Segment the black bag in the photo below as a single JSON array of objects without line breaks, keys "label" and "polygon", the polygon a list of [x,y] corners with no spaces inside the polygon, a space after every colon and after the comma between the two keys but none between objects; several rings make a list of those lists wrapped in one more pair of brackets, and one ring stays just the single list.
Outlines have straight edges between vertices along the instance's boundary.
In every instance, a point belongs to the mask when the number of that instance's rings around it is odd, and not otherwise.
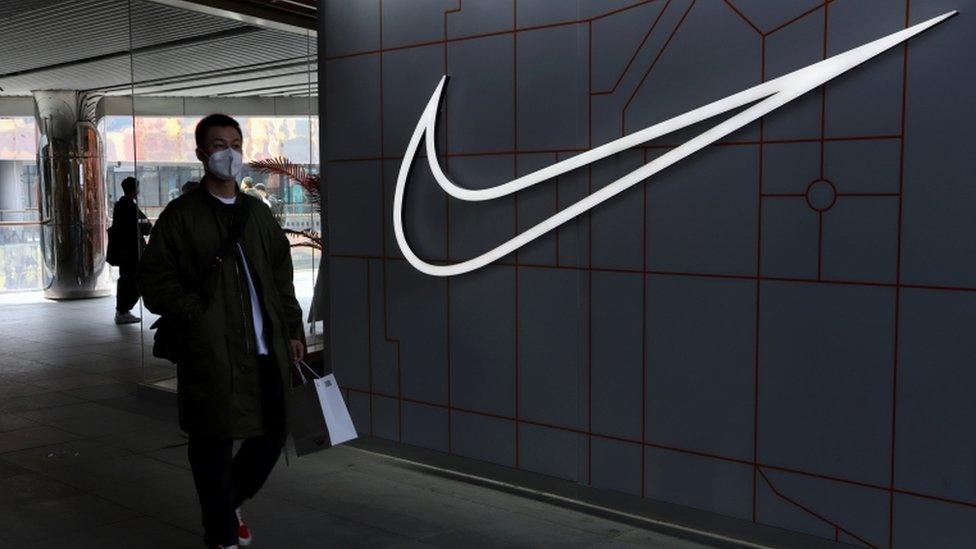
[{"label": "black bag", "polygon": [[173,362],[174,364],[178,363],[179,357],[178,327],[174,325],[169,321],[169,317],[162,316],[150,326],[150,330],[155,330],[152,352],[153,356],[159,358]]},{"label": "black bag", "polygon": [[107,229],[108,241],[105,261],[110,265],[115,266],[119,266],[119,262],[117,257],[118,253],[118,247],[117,238],[114,238],[114,224]]},{"label": "black bag", "polygon": [[[174,319],[162,316],[150,326],[151,330],[155,329],[154,340],[152,352],[154,357],[160,358],[175,363],[179,363],[181,346],[180,337],[180,323]],[[230,229],[227,235],[215,253],[214,259],[201,280],[206,281],[215,273],[226,255],[236,247],[242,236],[250,213],[249,206],[242,196],[237,200]],[[205,299],[209,296],[203,295]]]}]

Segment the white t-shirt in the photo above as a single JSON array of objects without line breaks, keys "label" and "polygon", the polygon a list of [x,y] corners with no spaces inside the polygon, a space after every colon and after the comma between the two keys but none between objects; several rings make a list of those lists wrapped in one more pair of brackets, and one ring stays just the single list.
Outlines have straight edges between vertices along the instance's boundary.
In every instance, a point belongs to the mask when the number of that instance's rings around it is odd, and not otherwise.
[{"label": "white t-shirt", "polygon": [[[237,248],[237,253],[243,266],[249,292],[255,337],[255,341],[258,355],[268,355],[269,351],[264,332],[264,322],[263,315],[248,264],[244,255],[242,245],[238,241]],[[236,197],[226,198],[215,195],[210,193],[224,204],[231,205],[236,202]]]}]

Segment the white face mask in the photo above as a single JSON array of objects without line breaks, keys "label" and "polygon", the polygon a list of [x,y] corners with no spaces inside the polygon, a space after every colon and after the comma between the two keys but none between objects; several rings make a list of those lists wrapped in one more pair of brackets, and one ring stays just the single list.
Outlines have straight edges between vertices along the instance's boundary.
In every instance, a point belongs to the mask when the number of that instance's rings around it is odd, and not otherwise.
[{"label": "white face mask", "polygon": [[214,152],[208,159],[207,166],[209,171],[221,180],[237,180],[243,169],[243,157],[241,152],[232,148],[228,148]]}]

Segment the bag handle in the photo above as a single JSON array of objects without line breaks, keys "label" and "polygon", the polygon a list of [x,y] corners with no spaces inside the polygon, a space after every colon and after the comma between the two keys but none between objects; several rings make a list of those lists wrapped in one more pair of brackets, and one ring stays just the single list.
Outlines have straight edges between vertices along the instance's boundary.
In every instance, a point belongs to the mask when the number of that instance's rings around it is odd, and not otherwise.
[{"label": "bag handle", "polygon": [[304,360],[294,363],[303,384],[307,384],[308,380],[302,371],[302,366],[311,374],[314,379],[319,379],[320,377]]}]

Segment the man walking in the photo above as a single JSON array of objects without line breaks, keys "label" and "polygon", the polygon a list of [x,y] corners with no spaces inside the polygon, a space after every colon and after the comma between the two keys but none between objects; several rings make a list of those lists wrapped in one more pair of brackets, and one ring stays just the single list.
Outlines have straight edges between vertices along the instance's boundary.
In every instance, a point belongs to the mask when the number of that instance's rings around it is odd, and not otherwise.
[{"label": "man walking", "polygon": [[[215,113],[198,122],[195,133],[198,159],[205,165],[205,175],[198,187],[172,201],[161,214],[144,255],[138,280],[147,307],[165,320],[161,330],[172,330],[166,339],[178,342],[168,354],[177,361],[180,425],[189,435],[188,456],[201,506],[206,543],[211,547],[229,548],[251,543],[251,534],[243,520],[239,506],[257,493],[274,467],[286,437],[285,406],[292,362],[304,359],[305,350],[301,308],[295,297],[289,242],[269,210],[260,201],[241,192],[237,182],[243,165],[241,128],[233,118]],[[234,440],[243,440],[239,452],[233,456]]]},{"label": "man walking", "polygon": [[140,296],[137,284],[137,271],[140,257],[146,245],[144,237],[149,234],[152,226],[146,216],[138,207],[136,200],[139,193],[138,181],[133,177],[127,177],[122,181],[121,186],[124,194],[116,203],[113,210],[112,225],[109,231],[108,253],[106,259],[110,264],[118,266],[120,276],[117,282],[115,324],[138,323],[141,319],[130,312],[138,301]]}]

